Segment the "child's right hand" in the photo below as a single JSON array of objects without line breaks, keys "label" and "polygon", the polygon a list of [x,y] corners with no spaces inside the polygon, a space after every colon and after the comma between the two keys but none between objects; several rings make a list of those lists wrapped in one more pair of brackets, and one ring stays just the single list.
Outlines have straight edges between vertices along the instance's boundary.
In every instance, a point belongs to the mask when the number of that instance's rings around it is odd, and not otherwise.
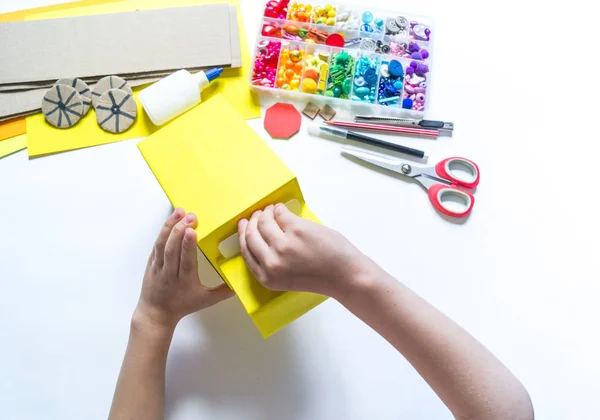
[{"label": "child's right hand", "polygon": [[252,273],[265,287],[276,290],[306,291],[336,297],[347,293],[360,278],[360,274],[373,263],[344,237],[337,232],[318,224],[296,216],[281,203],[274,206],[269,206],[263,211],[256,211],[249,220],[243,219],[238,224],[241,253]]}]

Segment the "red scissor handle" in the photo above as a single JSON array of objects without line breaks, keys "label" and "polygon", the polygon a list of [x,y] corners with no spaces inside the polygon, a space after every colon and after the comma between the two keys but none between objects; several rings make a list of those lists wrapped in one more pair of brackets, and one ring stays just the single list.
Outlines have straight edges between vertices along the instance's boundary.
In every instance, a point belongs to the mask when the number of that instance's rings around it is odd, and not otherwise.
[{"label": "red scissor handle", "polygon": [[441,184],[435,184],[428,189],[428,195],[434,207],[439,211],[447,215],[459,218],[466,217],[471,211],[473,207],[475,199],[473,195],[454,186],[448,186]]},{"label": "red scissor handle", "polygon": [[[438,176],[453,182],[453,184],[472,189],[476,187],[479,183],[480,177],[479,167],[472,161],[468,159],[460,157],[451,157],[440,162],[435,166],[435,170]],[[459,167],[464,170],[461,174],[465,171],[471,175],[466,176],[461,176],[453,172],[453,169]]]}]

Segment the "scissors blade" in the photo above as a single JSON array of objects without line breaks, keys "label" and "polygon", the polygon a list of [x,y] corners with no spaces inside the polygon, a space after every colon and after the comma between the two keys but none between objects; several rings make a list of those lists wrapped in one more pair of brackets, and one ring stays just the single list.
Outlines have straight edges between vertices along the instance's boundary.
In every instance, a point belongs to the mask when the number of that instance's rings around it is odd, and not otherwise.
[{"label": "scissors blade", "polygon": [[376,166],[395,172],[404,176],[410,177],[410,175],[405,174],[402,170],[403,163],[395,159],[387,158],[364,151],[361,151],[344,147],[342,149],[342,153],[355,157]]}]

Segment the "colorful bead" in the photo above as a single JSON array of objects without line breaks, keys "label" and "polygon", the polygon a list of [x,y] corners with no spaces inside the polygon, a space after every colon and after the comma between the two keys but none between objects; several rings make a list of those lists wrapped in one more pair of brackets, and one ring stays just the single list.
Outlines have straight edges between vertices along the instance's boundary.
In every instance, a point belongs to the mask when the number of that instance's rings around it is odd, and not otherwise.
[{"label": "colorful bead", "polygon": [[376,90],[378,69],[380,60],[379,56],[374,56],[362,55],[357,60],[354,73],[354,81],[353,96],[352,100],[362,101],[363,102],[374,103]]},{"label": "colorful bead", "polygon": [[279,68],[277,74],[277,79],[276,83],[277,87],[286,90],[298,90],[300,86],[304,65],[301,61],[304,57],[304,49],[295,45],[288,45],[281,50],[281,54],[279,60]]},{"label": "colorful bead", "polygon": [[266,17],[277,19],[285,19],[287,15],[288,9],[289,0],[281,0],[277,1],[273,0],[272,1],[268,1],[265,8],[264,15]]},{"label": "colorful bead", "polygon": [[330,26],[335,26],[335,20],[337,13],[337,9],[329,4],[328,4],[323,7],[318,6],[314,8],[313,13],[313,23],[322,24]]},{"label": "colorful bead", "polygon": [[412,21],[410,24],[410,36],[412,39],[426,41],[430,41],[431,30],[426,24],[420,23],[416,21]]},{"label": "colorful bead", "polygon": [[355,60],[353,56],[348,53],[348,51],[342,50],[341,52],[333,53],[331,58],[330,69],[327,84],[327,92],[332,92],[326,96],[332,96],[346,99],[349,97],[352,87],[352,72]]},{"label": "colorful bead", "polygon": [[297,3],[295,2],[288,6],[288,10],[287,19],[293,21],[310,23],[312,19],[313,9],[310,4]]},{"label": "colorful bead", "polygon": [[373,13],[369,11],[365,11],[362,15],[361,20],[362,20],[362,24],[360,28],[361,32],[371,33],[375,32],[376,33],[380,33],[383,31],[384,23],[385,23],[383,19],[379,17],[374,17]]},{"label": "colorful bead", "polygon": [[404,77],[404,71],[401,63],[396,60],[392,60],[383,62],[380,67],[380,75],[378,89],[377,103],[386,106],[400,106],[399,101],[401,100]]},{"label": "colorful bead", "polygon": [[258,43],[258,50],[256,55],[253,69],[252,82],[253,85],[268,87],[273,87],[275,86],[277,70],[276,69],[280,51],[281,49],[281,42],[277,41],[267,41],[265,40]]},{"label": "colorful bead", "polygon": [[[304,63],[303,81],[301,87],[302,92],[314,94],[316,93],[321,94],[325,91],[329,56],[327,51],[324,50],[317,53],[309,53],[305,56]],[[310,82],[306,82],[307,78],[314,81],[315,85]]]},{"label": "colorful bead", "polygon": [[336,20],[336,28],[341,30],[352,31],[358,31],[360,27],[361,23],[361,19],[358,11],[354,10],[347,10],[344,6],[340,6]]},{"label": "colorful bead", "polygon": [[415,111],[424,111],[426,100],[427,77],[429,70],[428,65],[412,61],[406,71],[406,75],[404,83],[404,97],[402,107],[406,109],[411,109]]},{"label": "colorful bead", "polygon": [[367,11],[363,13],[362,18],[362,22],[367,25],[371,23],[374,19],[373,14],[369,11]]}]

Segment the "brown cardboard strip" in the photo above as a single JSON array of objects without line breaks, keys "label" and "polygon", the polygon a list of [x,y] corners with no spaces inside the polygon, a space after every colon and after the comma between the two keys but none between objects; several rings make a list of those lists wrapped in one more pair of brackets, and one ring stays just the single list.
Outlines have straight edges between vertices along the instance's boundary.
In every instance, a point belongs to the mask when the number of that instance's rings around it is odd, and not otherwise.
[{"label": "brown cardboard strip", "polygon": [[18,84],[43,81],[52,83],[61,78],[75,75],[87,82],[86,78],[117,74],[122,75],[164,70],[199,67],[232,66],[232,56],[240,57],[240,51],[232,52],[231,6],[225,4],[184,7],[33,21],[0,23],[0,39],[11,40],[0,44],[0,84]]}]

